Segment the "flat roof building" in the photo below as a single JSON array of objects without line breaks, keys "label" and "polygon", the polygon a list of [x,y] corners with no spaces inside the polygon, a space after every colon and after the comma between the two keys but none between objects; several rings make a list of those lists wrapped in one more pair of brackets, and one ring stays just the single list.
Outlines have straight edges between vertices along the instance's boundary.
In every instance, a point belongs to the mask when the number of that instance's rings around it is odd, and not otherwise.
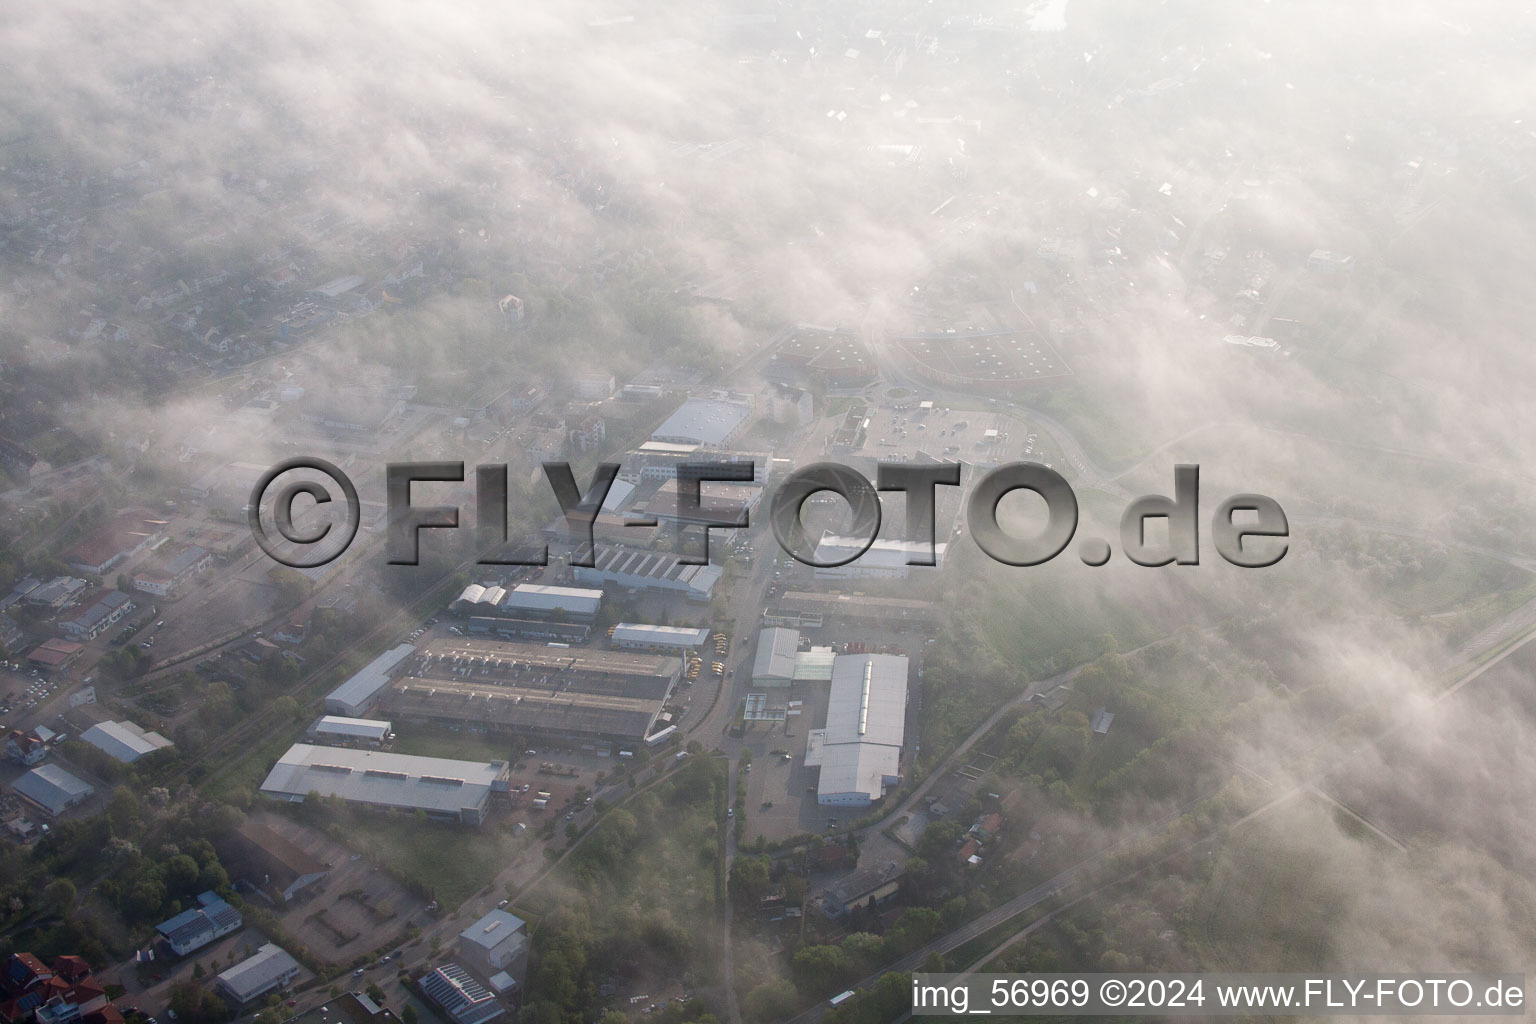
[{"label": "flat roof building", "polygon": [[301,1013],[289,1019],[290,1024],[398,1024],[399,1018],[390,1010],[375,1003],[363,993],[343,992],[338,996],[319,1006]]},{"label": "flat roof building", "polygon": [[733,520],[746,523],[762,497],[763,488],[757,483],[731,483],[705,480],[699,483],[699,510],[682,509],[677,478],[672,478],[665,481],[644,507],[644,518],[682,526],[706,525],[724,520]]},{"label": "flat roof building", "polygon": [[13,792],[49,816],[56,816],[88,799],[95,790],[92,786],[56,765],[42,764],[19,777],[12,785]]},{"label": "flat roof building", "polygon": [[689,398],[652,433],[652,440],[665,443],[690,444],[719,448],[729,445],[741,432],[750,418],[752,410],[747,402],[707,398]]},{"label": "flat roof building", "polygon": [[675,653],[702,646],[708,641],[709,633],[707,629],[630,623],[618,623],[609,638],[612,646],[636,650],[662,651]]},{"label": "flat roof building", "polygon": [[473,762],[335,747],[295,744],[278,760],[260,788],[262,795],[299,803],[312,792],[379,809],[411,811],[420,810],[433,817],[480,825],[484,821],[493,791],[505,792],[509,784],[509,766],[505,761]]},{"label": "flat roof building", "polygon": [[300,965],[291,955],[273,943],[264,943],[252,956],[219,974],[216,979],[217,986],[235,1005],[244,1004],[271,992],[285,988],[297,978],[301,970]]},{"label": "flat roof building", "polygon": [[531,584],[519,584],[508,591],[499,605],[500,613],[521,618],[548,618],[563,615],[569,619],[590,621],[598,612],[603,596],[603,590]]},{"label": "flat roof building", "polygon": [[936,610],[931,602],[911,599],[876,597],[864,595],[793,591],[786,591],[778,600],[778,612],[781,617],[818,618],[823,622],[828,618],[862,621],[891,621],[926,624],[936,621]]},{"label": "flat roof building", "polygon": [[908,659],[901,655],[841,655],[834,659],[826,726],[808,733],[804,765],[820,768],[817,791],[819,804],[830,806],[867,806],[883,798],[887,787],[899,784],[906,711]]},{"label": "flat roof building", "polygon": [[390,681],[389,673],[417,649],[413,644],[401,644],[381,654],[328,695],[325,700],[325,710],[331,714],[359,718],[374,702]]},{"label": "flat roof building", "polygon": [[[813,574],[817,580],[857,579],[907,579],[911,567],[908,563],[909,554],[916,553],[926,554],[927,548],[923,543],[889,539],[876,539],[869,547],[851,561],[841,565],[815,567]],[[818,543],[816,553],[817,561],[835,561],[855,555],[864,545],[864,539],[842,537],[826,534]],[[935,566],[942,565],[947,546],[945,542],[937,542],[934,547]]]},{"label": "flat roof building", "polygon": [[520,985],[526,976],[529,945],[525,922],[517,916],[500,909],[493,909],[460,933],[457,956],[462,963],[488,980],[498,973],[505,971]]},{"label": "flat roof building", "polygon": [[145,730],[130,721],[105,721],[92,726],[81,734],[81,739],[123,763],[131,763],[148,754],[171,747],[172,743],[159,733]]}]

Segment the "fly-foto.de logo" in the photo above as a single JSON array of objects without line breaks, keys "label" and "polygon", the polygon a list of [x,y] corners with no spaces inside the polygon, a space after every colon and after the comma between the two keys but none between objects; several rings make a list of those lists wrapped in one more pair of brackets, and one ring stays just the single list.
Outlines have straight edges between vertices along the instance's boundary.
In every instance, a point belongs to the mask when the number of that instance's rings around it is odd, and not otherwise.
[{"label": "fly-foto.de logo", "polygon": [[[878,463],[875,482],[846,465],[824,462],[799,468],[776,487],[769,504],[769,526],[782,549],[802,564],[824,568],[855,563],[881,536],[881,491],[904,494],[907,564],[934,566],[938,562],[935,529],[938,488],[961,486],[960,463]],[[296,569],[323,565],[340,556],[356,537],[361,520],[361,504],[353,481],[334,464],[315,457],[293,457],[271,468],[254,485],[246,513],[256,542],[273,559]],[[995,561],[1014,566],[1035,566],[1056,558],[1075,538],[1080,517],[1076,495],[1061,474],[1038,462],[1015,462],[991,469],[970,487],[963,512],[972,542]],[[1172,496],[1146,495],[1129,502],[1119,521],[1119,547],[1129,561],[1145,567],[1200,564],[1200,487],[1198,465],[1177,465]],[[418,565],[423,531],[458,530],[461,510],[457,505],[416,504],[415,485],[465,482],[464,462],[389,463],[385,470],[389,564]],[[1276,565],[1288,552],[1289,524],[1278,502],[1261,494],[1240,493],[1221,500],[1210,519],[1210,536],[1218,555],[1236,567],[1258,568]],[[702,554],[680,556],[681,564],[707,564],[710,531],[750,527],[748,509],[723,511],[703,503],[703,483],[754,483],[755,464],[742,461],[695,461],[677,465],[677,521],[704,528]],[[594,565],[593,525],[621,468],[615,463],[600,464],[583,492],[568,462],[544,462],[543,472],[564,516],[571,548],[570,565]],[[482,554],[480,564],[547,565],[549,545],[531,540],[519,545],[508,536],[508,466],[475,466],[475,526],[478,551],[502,551],[515,546],[518,555]],[[830,555],[803,525],[806,502],[825,493],[836,495],[847,505],[853,522]],[[998,520],[1002,499],[1017,491],[1031,492],[1045,502],[1046,526],[1029,536],[1006,531]],[[300,528],[294,519],[301,497],[310,500],[309,513],[336,503],[330,488],[314,475],[327,477],[346,505],[340,521],[328,515],[308,516],[320,522]],[[1104,566],[1114,554],[1110,540],[1090,536],[1079,541],[1078,556],[1088,566]],[[1167,526],[1162,537],[1152,540],[1147,525],[1161,519]],[[625,526],[655,527],[656,519],[624,519]]]}]

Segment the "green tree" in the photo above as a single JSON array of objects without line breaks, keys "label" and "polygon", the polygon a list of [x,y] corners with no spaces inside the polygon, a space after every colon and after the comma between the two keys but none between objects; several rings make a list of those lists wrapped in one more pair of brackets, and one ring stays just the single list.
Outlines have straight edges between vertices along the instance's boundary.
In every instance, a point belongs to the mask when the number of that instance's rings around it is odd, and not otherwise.
[{"label": "green tree", "polygon": [[772,979],[759,984],[749,991],[742,1003],[742,1011],[747,1020],[762,1023],[785,1018],[793,1014],[798,1001],[795,985],[786,979]]},{"label": "green tree", "polygon": [[827,945],[808,945],[798,948],[792,958],[792,973],[796,984],[802,993],[808,996],[818,996],[845,982],[850,972],[851,963],[849,957],[840,947]]},{"label": "green tree", "polygon": [[43,893],[44,903],[51,911],[62,917],[67,917],[73,909],[77,896],[76,888],[73,882],[66,878],[58,878],[48,884]]}]

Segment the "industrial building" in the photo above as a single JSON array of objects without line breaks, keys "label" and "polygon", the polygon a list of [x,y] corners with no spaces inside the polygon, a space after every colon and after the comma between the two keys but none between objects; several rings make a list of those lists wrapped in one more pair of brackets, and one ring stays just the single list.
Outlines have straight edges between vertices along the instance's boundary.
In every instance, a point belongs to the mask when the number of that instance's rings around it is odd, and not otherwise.
[{"label": "industrial building", "polygon": [[853,621],[898,622],[903,624],[930,625],[937,621],[937,614],[931,602],[912,599],[879,597],[852,594],[788,591],[779,598],[775,612],[764,616],[764,621],[779,624],[795,624],[808,628],[820,628],[830,619]]},{"label": "industrial building", "polygon": [[290,1024],[398,1024],[399,1019],[391,1010],[375,1003],[363,993],[345,992],[319,1006],[289,1018]]},{"label": "industrial building", "polygon": [[493,615],[477,615],[469,618],[466,627],[469,632],[475,634],[492,634],[504,638],[574,643],[584,642],[590,636],[591,624],[584,622],[567,622],[543,619],[510,618]]},{"label": "industrial building", "polygon": [[808,682],[824,682],[830,680],[835,656],[830,647],[812,647],[807,650],[800,650],[801,636],[797,629],[769,626],[760,630],[752,670],[752,682],[754,686],[773,688]]},{"label": "industrial building", "polygon": [[455,1024],[483,1024],[502,1015],[506,1011],[492,993],[477,981],[458,963],[446,963],[421,977],[417,987]]},{"label": "industrial building", "polygon": [[699,486],[699,510],[694,510],[681,507],[678,481],[674,478],[664,482],[644,506],[644,518],[679,526],[698,526],[724,521],[736,521],[746,525],[761,499],[764,490],[759,484],[700,481]]},{"label": "industrial building", "polygon": [[197,896],[198,906],[184,911],[157,926],[157,932],[177,955],[184,956],[243,926],[243,916],[213,891],[205,891]]},{"label": "industrial building", "polygon": [[502,642],[488,639],[456,637],[433,642],[409,666],[409,677],[397,683],[383,701],[383,709],[396,719],[451,724],[469,723],[473,728],[563,739],[631,742],[648,738],[661,713],[666,699],[682,675],[682,660],[677,657]]},{"label": "industrial building", "polygon": [[81,739],[123,763],[132,763],[145,756],[158,750],[170,748],[173,744],[159,733],[145,730],[130,721],[105,721],[92,726],[81,734]]},{"label": "industrial building", "polygon": [[752,669],[752,682],[754,686],[779,687],[790,686],[794,676],[795,657],[798,651],[800,636],[797,630],[777,627],[770,627],[759,630],[757,647]]},{"label": "industrial building", "polygon": [[868,806],[884,797],[887,787],[899,784],[907,699],[908,659],[902,655],[841,655],[834,659],[826,726],[808,733],[804,765],[819,768],[818,804],[830,806]]},{"label": "industrial building", "polygon": [[740,434],[750,420],[752,407],[749,401],[737,400],[733,395],[719,398],[689,398],[651,434],[651,439],[658,442],[718,448],[726,447]]},{"label": "industrial building", "polygon": [[[525,922],[517,916],[500,909],[493,909],[460,933],[457,955],[459,961],[480,976],[492,981],[492,985],[500,991],[522,985],[526,975],[530,945]],[[497,984],[497,976],[504,974],[513,985]]]},{"label": "industrial building", "polygon": [[337,797],[354,804],[387,810],[422,811],[432,817],[474,824],[483,824],[493,792],[506,792],[509,786],[509,764],[499,761],[484,763],[296,743],[282,756],[262,783],[261,794],[299,804],[311,793]]},{"label": "industrial building", "polygon": [[42,764],[19,777],[12,785],[13,792],[30,804],[50,816],[56,816],[88,799],[95,792],[92,786],[56,765]]},{"label": "industrial building", "polygon": [[[862,579],[885,579],[904,580],[909,576],[908,557],[916,553],[927,554],[927,547],[925,543],[887,539],[876,539],[869,547],[851,561],[841,565],[815,567],[813,576],[819,580]],[[852,557],[864,547],[865,541],[861,538],[840,537],[829,534],[822,537],[815,552],[817,561],[835,561]],[[939,542],[934,545],[935,566],[942,565],[947,543]]]},{"label": "industrial building", "polygon": [[499,605],[500,613],[513,618],[538,619],[560,619],[589,622],[597,615],[603,596],[602,590],[531,584],[520,584],[510,589]]},{"label": "industrial building", "polygon": [[507,593],[506,589],[497,585],[486,585],[471,583],[466,586],[459,596],[450,605],[451,610],[465,615],[484,614],[496,614]]},{"label": "industrial building", "polygon": [[311,725],[307,733],[310,738],[326,744],[352,746],[380,746],[392,735],[391,722],[340,716],[327,715],[319,718]]},{"label": "industrial building", "polygon": [[609,641],[613,647],[662,653],[679,653],[703,646],[708,640],[709,634],[708,629],[626,623],[619,623],[614,628]]},{"label": "industrial building", "polygon": [[255,954],[218,975],[216,979],[217,988],[235,1005],[240,1005],[289,986],[300,974],[301,967],[293,957],[280,947],[270,942],[262,945]]},{"label": "industrial building", "polygon": [[274,904],[281,906],[320,882],[328,875],[330,867],[272,828],[252,820],[246,820],[236,829],[223,836],[217,844],[219,856],[233,878],[242,878],[269,898]]},{"label": "industrial building", "polygon": [[28,661],[42,671],[64,671],[86,650],[84,644],[59,638],[50,638],[28,654]]},{"label": "industrial building", "polygon": [[374,702],[390,680],[390,673],[407,657],[415,652],[415,645],[401,644],[380,655],[329,694],[325,700],[325,709],[328,714],[359,718]]},{"label": "industrial building", "polygon": [[721,577],[720,566],[684,564],[675,554],[641,551],[620,547],[608,547],[599,549],[593,567],[573,566],[572,573],[577,582],[596,586],[613,585],[630,590],[645,590],[679,594],[693,601],[706,602],[710,599]]}]

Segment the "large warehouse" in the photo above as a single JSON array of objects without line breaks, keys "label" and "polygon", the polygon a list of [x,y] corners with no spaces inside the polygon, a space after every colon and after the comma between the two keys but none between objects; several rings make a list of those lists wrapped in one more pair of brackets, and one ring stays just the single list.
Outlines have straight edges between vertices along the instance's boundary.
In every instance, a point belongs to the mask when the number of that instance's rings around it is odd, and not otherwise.
[{"label": "large warehouse", "polygon": [[695,601],[709,601],[721,576],[720,566],[685,564],[672,554],[636,550],[629,548],[600,546],[592,567],[574,566],[572,572],[577,582],[600,586],[610,584],[632,590],[646,590],[677,593]]},{"label": "large warehouse", "polygon": [[501,616],[517,619],[535,620],[561,619],[589,623],[599,611],[603,595],[601,590],[530,584],[521,584],[508,589],[495,585],[468,584],[451,606],[454,611],[471,616]]},{"label": "large warehouse", "polygon": [[591,621],[599,610],[603,596],[602,590],[531,584],[520,584],[510,589],[500,604],[500,614],[516,618],[538,619],[543,618],[563,618],[580,621]]},{"label": "large warehouse", "polygon": [[433,817],[475,824],[483,823],[493,791],[507,792],[511,770],[505,761],[473,762],[345,748],[294,744],[275,765],[260,788],[263,795],[296,803],[302,802],[310,792],[339,797],[350,803],[384,809],[411,811],[420,810]]},{"label": "large warehouse", "polygon": [[105,721],[92,726],[81,734],[81,739],[123,763],[131,763],[157,750],[171,747],[172,743],[159,733],[145,730],[130,721]]},{"label": "large warehouse", "polygon": [[907,695],[908,659],[900,655],[842,655],[834,659],[826,727],[808,733],[804,765],[819,768],[818,804],[830,806],[867,806],[884,797],[887,787],[899,784]]},{"label": "large warehouse", "polygon": [[514,643],[471,637],[434,640],[408,667],[408,677],[400,681],[385,698],[381,708],[396,719],[451,724],[468,723],[494,731],[571,740],[633,742],[649,736],[669,694],[682,676],[680,657]]},{"label": "large warehouse", "polygon": [[94,791],[92,786],[56,765],[43,764],[21,775],[12,785],[13,791],[29,803],[46,813],[55,816],[89,798]]},{"label": "large warehouse", "polygon": [[325,709],[328,714],[350,717],[360,717],[374,702],[390,680],[390,673],[407,657],[415,651],[414,645],[402,644],[380,655],[327,696],[325,700]]},{"label": "large warehouse", "polygon": [[[815,551],[818,561],[834,561],[855,556],[852,561],[837,566],[815,567],[813,574],[816,580],[856,579],[907,579],[910,571],[909,555],[927,553],[927,547],[923,543],[888,539],[875,539],[862,554],[857,553],[864,547],[864,539],[833,536],[829,534],[822,537]],[[942,565],[947,546],[943,541],[934,545],[935,566]]]}]

